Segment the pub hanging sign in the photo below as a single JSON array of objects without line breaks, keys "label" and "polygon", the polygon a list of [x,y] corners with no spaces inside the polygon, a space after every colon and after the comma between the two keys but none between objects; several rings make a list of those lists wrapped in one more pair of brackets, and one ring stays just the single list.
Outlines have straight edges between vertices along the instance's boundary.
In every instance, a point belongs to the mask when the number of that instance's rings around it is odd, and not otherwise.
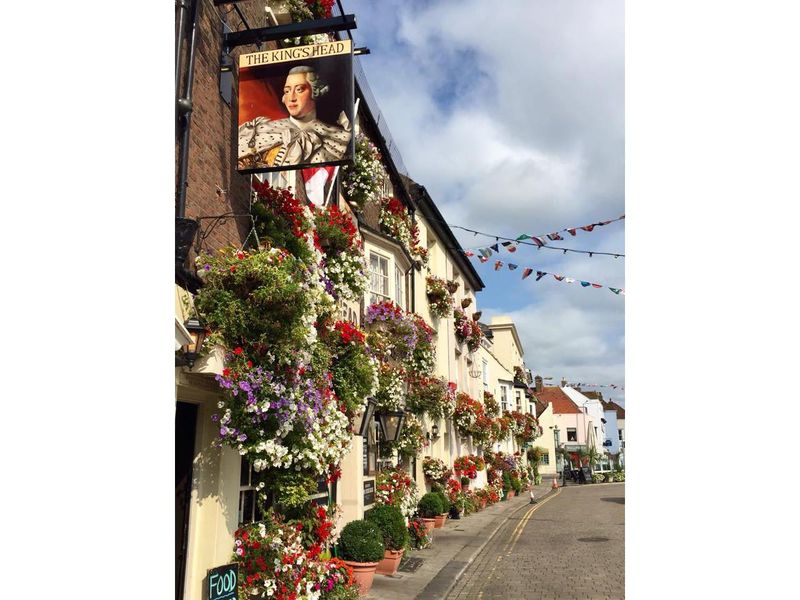
[{"label": "pub hanging sign", "polygon": [[353,125],[354,99],[351,40],[343,40],[326,43],[269,50],[239,56],[238,119],[238,172],[243,173],[257,173],[343,164],[352,161],[354,152]]}]

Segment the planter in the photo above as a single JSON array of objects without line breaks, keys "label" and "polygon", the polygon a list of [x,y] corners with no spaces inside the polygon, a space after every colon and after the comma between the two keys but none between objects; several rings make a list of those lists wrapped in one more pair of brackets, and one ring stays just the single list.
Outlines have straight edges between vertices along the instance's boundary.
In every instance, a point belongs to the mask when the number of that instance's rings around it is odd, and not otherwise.
[{"label": "planter", "polygon": [[447,517],[446,513],[438,515],[434,518],[435,523],[435,528],[442,528],[445,522]]},{"label": "planter", "polygon": [[481,499],[480,504],[480,506],[481,510],[485,509],[487,504],[487,503],[486,499]]},{"label": "planter", "polygon": [[396,573],[403,555],[405,549],[401,549],[396,551],[386,549],[384,555],[384,559],[377,563],[376,573],[388,576],[392,576]]},{"label": "planter", "polygon": [[461,514],[457,509],[453,508],[452,507],[449,513],[449,518],[456,520],[458,520],[461,518]]},{"label": "planter", "polygon": [[435,518],[422,518],[423,523],[424,523],[426,528],[426,532],[429,537],[432,537],[435,526]]},{"label": "planter", "polygon": [[359,588],[359,596],[363,598],[367,596],[372,586],[373,581],[378,562],[364,563],[344,560],[345,563],[353,569],[353,577]]},{"label": "planter", "polygon": [[515,492],[514,490],[510,490],[507,492],[507,496],[509,500],[515,496]]}]

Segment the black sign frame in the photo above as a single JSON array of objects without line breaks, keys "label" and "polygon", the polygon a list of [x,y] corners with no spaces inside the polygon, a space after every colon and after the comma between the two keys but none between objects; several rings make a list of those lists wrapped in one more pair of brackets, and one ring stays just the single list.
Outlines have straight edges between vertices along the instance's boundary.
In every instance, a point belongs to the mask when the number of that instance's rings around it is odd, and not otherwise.
[{"label": "black sign frame", "polygon": [[207,579],[207,584],[208,600],[239,600],[238,591],[238,563],[231,563],[208,570]]}]

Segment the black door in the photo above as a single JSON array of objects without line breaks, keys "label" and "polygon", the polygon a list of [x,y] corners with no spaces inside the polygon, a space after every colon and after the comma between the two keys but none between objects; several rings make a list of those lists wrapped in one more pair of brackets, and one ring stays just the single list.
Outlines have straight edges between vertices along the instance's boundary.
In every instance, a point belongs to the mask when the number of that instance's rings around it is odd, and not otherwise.
[{"label": "black door", "polygon": [[175,572],[176,582],[176,600],[183,600],[183,586],[185,573],[191,488],[197,413],[197,406],[192,404],[177,402],[176,408],[175,439],[175,468],[176,502],[175,516],[176,530],[175,544],[176,554]]}]

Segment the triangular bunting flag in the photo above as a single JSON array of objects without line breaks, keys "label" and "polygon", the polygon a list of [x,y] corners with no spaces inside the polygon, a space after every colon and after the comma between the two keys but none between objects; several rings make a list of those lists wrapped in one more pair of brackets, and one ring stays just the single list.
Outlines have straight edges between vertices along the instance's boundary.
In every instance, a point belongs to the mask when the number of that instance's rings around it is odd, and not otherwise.
[{"label": "triangular bunting flag", "polygon": [[580,283],[583,287],[587,287],[592,284],[589,283],[591,282],[584,281],[580,281]]},{"label": "triangular bunting flag", "polygon": [[465,256],[469,257],[473,257],[474,255],[474,253],[470,251],[466,251],[464,252]]},{"label": "triangular bunting flag", "polygon": [[490,246],[490,248],[496,252],[499,252],[499,246],[498,244],[495,244]]},{"label": "triangular bunting flag", "polygon": [[533,271],[533,269],[529,268],[525,268],[523,272],[522,278],[523,280],[529,276]]},{"label": "triangular bunting flag", "polygon": [[620,295],[623,295],[624,297],[625,293],[624,289],[621,289],[620,291]]},{"label": "triangular bunting flag", "polygon": [[503,265],[503,262],[499,260],[498,259],[495,263],[494,267],[495,271],[499,270]]},{"label": "triangular bunting flag", "polygon": [[581,229],[585,231],[590,232],[593,230],[594,226],[595,225],[586,225],[588,226],[583,226],[579,229]]},{"label": "triangular bunting flag", "polygon": [[484,257],[488,257],[491,256],[492,252],[486,248],[482,248],[478,249],[479,254]]},{"label": "triangular bunting flag", "polygon": [[574,278],[569,277],[565,277],[564,281],[568,283],[572,283],[576,281]]},{"label": "triangular bunting flag", "polygon": [[481,256],[480,255],[479,260],[481,263],[485,263],[488,262],[489,258],[485,256]]},{"label": "triangular bunting flag", "polygon": [[595,283],[591,283],[592,287],[597,288],[602,288],[603,286],[599,284]]},{"label": "triangular bunting flag", "polygon": [[505,241],[500,244],[506,248],[512,244],[512,242],[510,241]]},{"label": "triangular bunting flag", "polygon": [[541,247],[545,245],[545,243],[543,239],[539,237],[534,236],[529,238],[539,247]]},{"label": "triangular bunting flag", "polygon": [[514,270],[519,267],[518,266],[518,265],[510,263],[508,265],[509,270]]},{"label": "triangular bunting flag", "polygon": [[577,228],[569,228],[571,229],[567,229],[567,230],[572,236],[576,236],[576,234]]},{"label": "triangular bunting flag", "polygon": [[526,234],[522,234],[516,238],[516,241],[520,241],[528,239],[532,239],[530,238],[532,237]]},{"label": "triangular bunting flag", "polygon": [[547,274],[546,272],[538,271],[537,272],[536,281],[538,281]]},{"label": "triangular bunting flag", "polygon": [[546,236],[551,240],[563,240],[559,233],[551,233]]},{"label": "triangular bunting flag", "polygon": [[564,280],[564,276],[559,275],[555,274],[554,273],[554,278],[559,281],[560,281]]},{"label": "triangular bunting flag", "polygon": [[610,290],[617,295],[620,293],[620,289],[609,287],[608,289]]}]

